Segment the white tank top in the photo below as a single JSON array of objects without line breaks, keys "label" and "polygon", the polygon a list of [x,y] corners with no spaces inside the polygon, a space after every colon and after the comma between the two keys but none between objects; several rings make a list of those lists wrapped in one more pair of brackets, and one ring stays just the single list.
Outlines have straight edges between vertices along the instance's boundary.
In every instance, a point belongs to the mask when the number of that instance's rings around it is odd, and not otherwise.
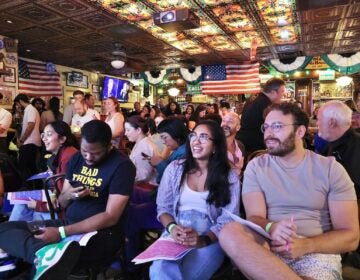
[{"label": "white tank top", "polygon": [[183,189],[180,196],[179,205],[179,211],[191,210],[195,210],[206,214],[207,212],[207,204],[206,200],[208,196],[209,192],[210,191],[198,192],[193,190],[188,186],[186,178],[185,179],[183,185]]}]

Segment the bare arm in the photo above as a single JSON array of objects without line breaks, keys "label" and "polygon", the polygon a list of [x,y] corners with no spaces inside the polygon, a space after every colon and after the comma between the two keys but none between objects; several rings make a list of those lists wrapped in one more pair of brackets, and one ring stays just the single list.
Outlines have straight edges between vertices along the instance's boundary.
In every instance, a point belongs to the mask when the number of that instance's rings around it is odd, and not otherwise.
[{"label": "bare arm", "polygon": [[65,229],[66,235],[71,235],[98,230],[116,225],[122,214],[129,199],[129,196],[127,196],[116,194],[110,194],[108,200],[107,205],[105,211],[90,217],[80,222],[66,226]]},{"label": "bare arm", "polygon": [[20,140],[21,143],[25,142],[28,137],[29,137],[35,126],[35,122],[28,122],[25,131],[21,137]]},{"label": "bare arm", "polygon": [[4,183],[1,171],[0,169],[0,207],[2,206],[3,202],[5,189],[4,188]]},{"label": "bare arm", "polygon": [[114,116],[114,121],[116,125],[115,126],[114,131],[112,131],[112,138],[115,138],[120,136],[123,131],[124,122],[124,118],[122,114],[120,113],[119,113]]},{"label": "bare arm", "polygon": [[243,194],[243,200],[246,214],[248,219],[258,225],[264,229],[269,222],[272,222],[269,232],[272,240],[278,240],[279,244],[284,245],[293,238],[296,234],[296,227],[291,219],[287,220],[278,221],[274,222],[267,219],[267,210],[265,198],[263,192],[251,192],[249,193]]}]

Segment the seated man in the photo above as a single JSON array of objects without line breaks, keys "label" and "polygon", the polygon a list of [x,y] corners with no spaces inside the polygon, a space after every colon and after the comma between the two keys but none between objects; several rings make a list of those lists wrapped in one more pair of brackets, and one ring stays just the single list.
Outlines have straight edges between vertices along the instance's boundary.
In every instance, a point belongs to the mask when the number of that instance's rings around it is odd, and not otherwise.
[{"label": "seated man", "polygon": [[231,167],[236,173],[236,174],[240,176],[244,162],[243,151],[244,153],[244,146],[240,141],[235,139],[237,133],[240,128],[240,116],[233,112],[228,112],[222,119],[221,127],[223,128],[226,137],[228,158]]},{"label": "seated man", "polygon": [[354,185],[343,167],[332,157],[323,157],[303,148],[303,140],[309,120],[305,113],[295,105],[286,103],[271,106],[266,116],[262,129],[268,154],[262,155],[250,161],[244,173],[243,198],[247,218],[261,227],[270,234],[271,240],[266,241],[260,236],[246,227],[236,223],[231,223],[224,227],[220,235],[220,242],[222,247],[243,273],[253,279],[300,279],[299,276],[308,279],[341,279],[341,253],[353,250],[357,247],[359,240],[359,224],[357,216],[357,206]]},{"label": "seated man", "polygon": [[[133,187],[135,175],[135,168],[129,159],[111,146],[111,129],[105,122],[94,120],[83,125],[81,133],[81,152],[76,153],[69,162],[63,189],[59,198],[60,205],[67,208],[64,220],[52,220],[46,221],[46,228],[42,233],[34,235],[28,230],[26,222],[11,222],[0,224],[0,247],[11,255],[21,258],[30,263],[35,263],[36,269],[35,279],[65,279],[75,265],[89,264],[113,255],[120,249],[122,237],[123,214]],[[64,238],[71,235],[90,232],[95,230],[99,232],[92,237],[86,246],[81,248],[76,241],[60,242]]]}]

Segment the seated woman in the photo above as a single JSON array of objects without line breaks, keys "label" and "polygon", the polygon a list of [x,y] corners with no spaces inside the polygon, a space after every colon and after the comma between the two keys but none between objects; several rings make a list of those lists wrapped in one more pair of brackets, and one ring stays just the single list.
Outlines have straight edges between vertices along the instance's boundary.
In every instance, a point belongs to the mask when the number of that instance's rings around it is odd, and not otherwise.
[{"label": "seated woman", "polygon": [[180,260],[176,261],[156,260],[150,268],[150,279],[209,279],[221,265],[224,258],[224,254],[217,241],[217,237],[223,225],[229,221],[226,214],[222,212],[222,207],[238,216],[240,199],[240,184],[238,176],[231,169],[228,162],[225,136],[223,130],[214,121],[203,121],[197,125],[189,136],[186,145],[186,159],[172,162],[165,171],[158,190],[157,201],[158,218],[166,229],[165,235],[170,235],[177,243],[191,246],[195,248]]},{"label": "seated woman", "polygon": [[135,142],[135,145],[132,150],[129,157],[134,164],[136,168],[136,175],[135,182],[145,182],[153,185],[157,185],[156,180],[156,171],[150,163],[148,159],[155,155],[156,155],[156,147],[147,135],[149,130],[148,121],[140,116],[136,115],[129,118],[125,121],[125,134],[130,142]]},{"label": "seated woman", "polygon": [[174,160],[182,158],[185,156],[185,143],[187,138],[188,132],[187,128],[182,121],[176,117],[168,117],[158,124],[158,128],[157,128],[161,138],[169,150],[172,152],[168,158],[164,159],[159,156],[154,156],[150,158],[150,163],[154,166],[156,166],[157,176],[157,182],[159,183],[161,179],[162,175],[168,164]]},{"label": "seated woman", "polygon": [[[61,174],[66,172],[67,163],[72,156],[77,152],[77,142],[74,136],[71,132],[69,125],[62,121],[55,121],[45,126],[44,131],[41,135],[41,137],[47,151],[52,153],[52,155],[48,160],[48,168],[55,174]],[[9,221],[28,221],[40,219],[40,215],[43,219],[50,219],[50,215],[47,203],[40,201],[32,200],[26,204],[16,204],[10,216]]]}]

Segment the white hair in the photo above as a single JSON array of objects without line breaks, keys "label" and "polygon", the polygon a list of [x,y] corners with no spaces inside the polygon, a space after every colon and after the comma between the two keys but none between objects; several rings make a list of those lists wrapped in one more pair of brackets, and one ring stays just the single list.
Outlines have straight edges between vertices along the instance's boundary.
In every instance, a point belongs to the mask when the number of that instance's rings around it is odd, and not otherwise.
[{"label": "white hair", "polygon": [[332,100],[334,101],[329,101],[322,105],[321,109],[323,116],[326,120],[335,119],[340,126],[351,126],[352,116],[352,111],[347,105],[342,102],[338,100]]}]

